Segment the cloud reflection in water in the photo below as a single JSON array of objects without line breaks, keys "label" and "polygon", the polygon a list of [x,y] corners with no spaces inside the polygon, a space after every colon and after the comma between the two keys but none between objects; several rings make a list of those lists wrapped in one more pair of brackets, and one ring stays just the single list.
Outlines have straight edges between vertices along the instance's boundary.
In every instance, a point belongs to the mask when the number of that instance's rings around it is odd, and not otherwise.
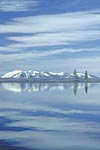
[{"label": "cloud reflection in water", "polygon": [[[98,85],[96,91],[95,88],[90,88],[89,92],[86,95],[84,91],[93,84],[73,83],[75,84],[64,84],[60,83],[52,84],[44,83],[46,84],[30,84],[6,83],[1,84],[0,101],[0,140],[5,141],[5,145],[1,141],[0,144],[3,150],[6,146],[5,147],[7,141],[10,146],[10,150],[15,150],[15,147],[22,150],[26,148],[28,150],[32,149],[33,150],[53,150],[51,149],[60,150],[66,150],[64,149],[73,150],[78,150],[82,149],[91,150],[99,150],[100,144],[100,120],[99,118],[100,114],[100,110],[99,108],[100,104],[98,99],[99,97],[99,90]],[[95,100],[93,96],[97,90],[97,99]],[[9,92],[13,90],[15,92]],[[77,93],[77,95],[75,97],[74,95]],[[73,89],[74,94],[72,94]],[[77,92],[77,88],[79,92]],[[79,91],[84,90],[81,92]]]}]

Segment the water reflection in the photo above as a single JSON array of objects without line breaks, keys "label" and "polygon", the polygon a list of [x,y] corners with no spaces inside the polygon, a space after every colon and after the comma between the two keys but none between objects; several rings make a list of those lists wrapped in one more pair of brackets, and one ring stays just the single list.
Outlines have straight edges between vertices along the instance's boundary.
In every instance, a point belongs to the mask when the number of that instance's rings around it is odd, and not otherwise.
[{"label": "water reflection", "polygon": [[[82,84],[78,83],[79,82],[74,82],[73,85],[73,92],[75,96],[77,93],[78,88],[84,88],[85,93],[87,94],[88,90],[88,87],[92,84],[90,84],[86,82]],[[88,84],[89,84],[89,85],[88,86]]]},{"label": "water reflection", "polygon": [[[6,84],[1,84],[0,89],[1,87],[0,94],[0,150],[100,150],[100,84],[95,84],[97,85],[86,83],[78,83],[58,84],[60,83],[54,84],[26,84],[4,83]],[[8,90],[12,91],[14,92],[8,92]],[[89,87],[89,93],[88,91]],[[76,96],[73,95],[76,94]]]},{"label": "water reflection", "polygon": [[82,88],[80,89],[84,89],[85,93],[89,92],[88,91],[88,87],[92,85],[92,84],[85,82],[87,83],[81,83],[75,82],[73,83],[2,83],[1,86],[2,87],[7,90],[10,91],[17,93],[26,92],[32,92],[47,91],[56,90],[61,91],[66,90],[70,88],[71,88],[74,94],[76,95],[78,90],[78,89]]}]

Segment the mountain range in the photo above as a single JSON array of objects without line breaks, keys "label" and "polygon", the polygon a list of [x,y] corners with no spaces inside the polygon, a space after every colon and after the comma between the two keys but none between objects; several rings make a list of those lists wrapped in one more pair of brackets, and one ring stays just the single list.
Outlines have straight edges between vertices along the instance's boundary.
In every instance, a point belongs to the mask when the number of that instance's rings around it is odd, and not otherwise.
[{"label": "mountain range", "polygon": [[100,77],[99,76],[95,76],[87,73],[88,72],[82,73],[81,73],[74,71],[74,72],[70,74],[66,72],[53,72],[37,71],[28,70],[26,71],[19,70],[16,70],[9,72],[3,75],[3,77],[2,75],[0,79],[3,80],[17,80],[15,81],[20,80],[20,81],[23,80],[32,80],[30,81],[34,80],[41,81],[41,80],[43,81],[47,80],[45,81],[63,81],[61,80],[68,81],[76,81],[74,80],[82,81],[87,80],[91,81],[96,80],[100,80]]}]

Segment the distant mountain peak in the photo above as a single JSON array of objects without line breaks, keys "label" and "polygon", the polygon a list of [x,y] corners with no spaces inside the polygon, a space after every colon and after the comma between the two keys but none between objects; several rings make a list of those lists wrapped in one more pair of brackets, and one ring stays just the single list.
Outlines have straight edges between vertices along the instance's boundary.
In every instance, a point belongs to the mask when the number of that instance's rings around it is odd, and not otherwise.
[{"label": "distant mountain peak", "polygon": [[86,81],[86,77],[88,79],[98,79],[99,77],[92,75],[91,75],[86,72],[84,73],[76,72],[76,70],[74,70],[74,72],[70,74],[65,72],[53,72],[39,71],[29,70],[25,71],[19,70],[15,70],[10,72],[9,72],[3,75],[1,78],[6,79],[4,78],[13,79],[34,79],[32,80],[36,79],[40,79],[39,80],[43,79],[50,80],[50,79],[55,80],[68,80],[72,81],[77,80],[79,81],[80,79],[80,81],[85,79]]},{"label": "distant mountain peak", "polygon": [[40,71],[42,72],[29,70],[25,71],[19,70],[15,70],[10,72],[9,72],[3,75],[2,78],[27,78],[34,77],[32,78],[38,77],[36,78],[49,77],[54,77],[57,76],[55,77],[59,76],[57,77],[62,77],[66,74],[63,72],[57,72],[59,73],[55,72],[50,72]]}]

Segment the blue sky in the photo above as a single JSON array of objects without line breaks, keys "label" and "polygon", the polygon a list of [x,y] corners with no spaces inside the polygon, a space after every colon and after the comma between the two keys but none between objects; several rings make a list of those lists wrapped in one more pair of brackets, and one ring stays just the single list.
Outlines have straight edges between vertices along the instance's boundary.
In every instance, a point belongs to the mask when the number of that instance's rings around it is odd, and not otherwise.
[{"label": "blue sky", "polygon": [[98,74],[100,75],[99,65],[100,63],[100,1],[98,0],[0,0],[0,74],[13,70],[18,69],[26,70],[29,69],[36,70],[53,71],[57,71],[72,72],[74,68],[82,72],[87,69],[91,73]]}]

